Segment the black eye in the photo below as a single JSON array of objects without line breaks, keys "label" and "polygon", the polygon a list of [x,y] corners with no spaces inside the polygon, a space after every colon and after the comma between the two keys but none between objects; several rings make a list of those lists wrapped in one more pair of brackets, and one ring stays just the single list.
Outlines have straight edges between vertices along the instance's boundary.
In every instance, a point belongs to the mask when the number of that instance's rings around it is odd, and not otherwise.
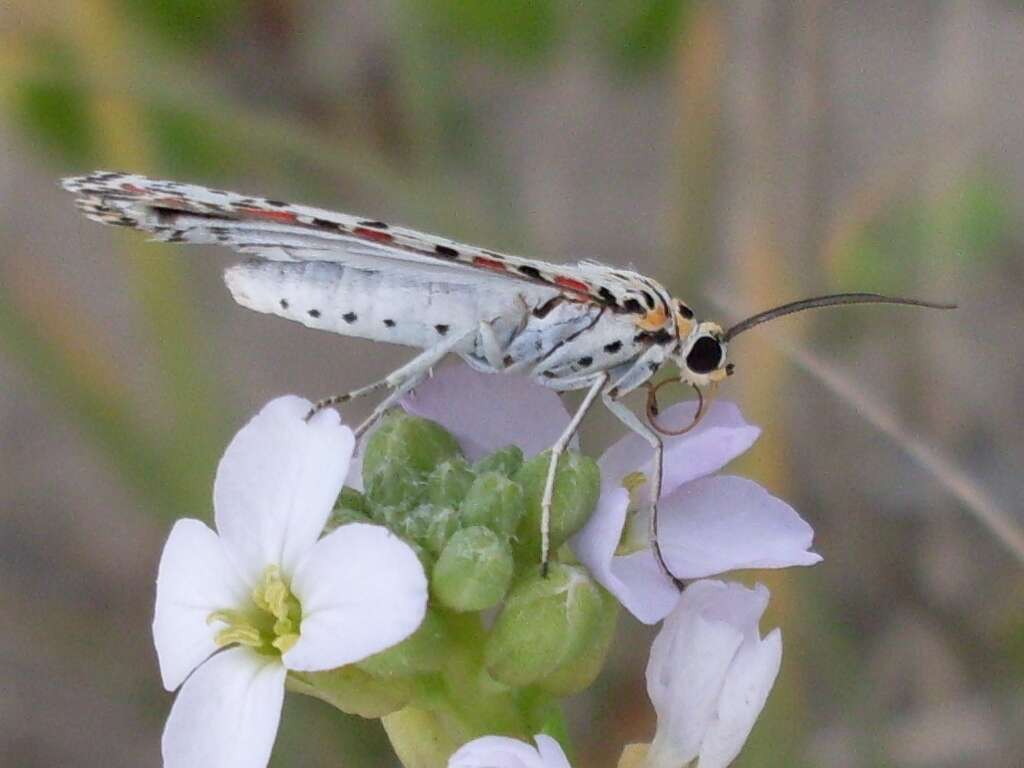
[{"label": "black eye", "polygon": [[715,339],[709,336],[702,336],[695,342],[686,358],[687,367],[695,373],[706,374],[718,368],[722,358],[722,349],[720,343]]}]

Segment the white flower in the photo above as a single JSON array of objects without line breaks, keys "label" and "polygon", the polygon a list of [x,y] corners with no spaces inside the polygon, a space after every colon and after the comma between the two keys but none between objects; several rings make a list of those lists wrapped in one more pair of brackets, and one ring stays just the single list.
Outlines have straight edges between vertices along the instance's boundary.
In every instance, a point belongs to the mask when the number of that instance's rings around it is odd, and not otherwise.
[{"label": "white flower", "polygon": [[160,560],[153,631],[163,682],[168,691],[182,686],[167,722],[161,747],[167,768],[261,768],[267,764],[279,721],[287,670],[327,670],[357,661],[401,641],[418,627],[426,610],[427,584],[423,569],[412,550],[381,526],[347,524],[319,539],[345,477],[353,449],[353,436],[334,411],[322,411],[306,423],[310,402],[291,396],[273,400],[235,436],[220,462],[214,486],[215,532],[197,520],[182,519],[173,527]]},{"label": "white flower", "polygon": [[[659,513],[659,544],[667,565],[676,577],[687,581],[740,569],[773,568],[813,565],[822,559],[810,550],[814,530],[788,505],[748,479],[712,474],[753,445],[761,430],[745,422],[735,404],[716,400],[704,418],[691,432],[666,439]],[[571,540],[572,549],[601,585],[610,591],[639,621],[655,624],[669,613],[679,600],[678,591],[659,566],[649,543],[649,489],[647,481],[653,459],[651,450],[639,436],[630,434],[611,446],[599,460],[603,487],[596,510],[582,530]],[[662,416],[668,423],[685,424],[692,420],[697,404],[688,401],[668,408]]]},{"label": "white flower", "polygon": [[782,650],[780,630],[776,629],[761,639],[758,626],[770,594],[762,584],[751,590],[739,584],[704,579],[687,587],[653,643],[647,670],[648,693],[657,713],[657,731],[646,760],[648,768],[681,768],[699,757],[697,768],[724,768],[737,756],[763,707],[780,668]]},{"label": "white flower", "polygon": [[448,768],[571,768],[569,763],[559,743],[552,737],[544,735],[535,736],[536,748],[524,742],[509,737],[487,736],[476,739],[464,745],[449,759]]}]

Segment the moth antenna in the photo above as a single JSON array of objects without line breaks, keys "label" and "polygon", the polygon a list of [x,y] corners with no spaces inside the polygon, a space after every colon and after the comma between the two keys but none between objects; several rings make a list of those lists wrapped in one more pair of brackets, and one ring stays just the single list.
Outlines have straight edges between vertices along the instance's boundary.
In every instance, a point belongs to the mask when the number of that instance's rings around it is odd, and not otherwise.
[{"label": "moth antenna", "polygon": [[698,386],[691,384],[698,397],[698,409],[690,424],[677,430],[669,429],[660,425],[657,418],[660,412],[660,408],[657,399],[657,391],[662,387],[676,381],[675,379],[666,379],[658,384],[649,386],[648,391],[646,408],[648,420],[653,428],[662,435],[671,436],[680,436],[694,429],[706,414],[711,397],[705,398],[703,393]]},{"label": "moth antenna", "polygon": [[783,316],[811,309],[839,305],[876,303],[906,305],[937,309],[957,309],[957,304],[932,302],[904,297],[892,297],[874,293],[859,292],[826,295],[795,301],[758,313],[735,324],[726,331],[723,338],[726,342],[755,326]]}]

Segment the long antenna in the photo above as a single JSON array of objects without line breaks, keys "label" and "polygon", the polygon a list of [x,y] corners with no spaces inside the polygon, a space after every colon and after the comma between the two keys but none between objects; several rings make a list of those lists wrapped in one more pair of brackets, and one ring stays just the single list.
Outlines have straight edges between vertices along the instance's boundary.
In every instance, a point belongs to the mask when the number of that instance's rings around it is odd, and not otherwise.
[{"label": "long antenna", "polygon": [[884,296],[880,294],[861,292],[852,292],[820,296],[791,302],[754,315],[735,324],[726,331],[723,340],[727,341],[757,325],[783,316],[810,309],[840,305],[877,303],[907,305],[938,309],[954,309],[958,306],[954,304],[931,302],[909,298]]}]

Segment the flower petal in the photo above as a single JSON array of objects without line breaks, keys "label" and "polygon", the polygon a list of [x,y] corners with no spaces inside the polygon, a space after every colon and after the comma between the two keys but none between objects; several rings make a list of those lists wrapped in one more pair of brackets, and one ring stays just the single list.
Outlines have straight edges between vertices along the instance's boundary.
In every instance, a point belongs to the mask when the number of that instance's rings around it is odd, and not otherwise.
[{"label": "flower petal", "polygon": [[649,549],[621,557],[615,556],[625,522],[629,498],[627,491],[621,487],[602,494],[595,511],[584,527],[571,541],[572,550],[598,582],[618,599],[623,606],[641,622],[652,624],[662,619],[672,610],[679,598],[679,591],[663,573]]},{"label": "flower petal", "polygon": [[408,412],[439,423],[455,436],[468,460],[474,461],[498,449],[513,444],[521,448],[527,457],[549,448],[569,424],[570,416],[555,393],[531,381],[526,376],[506,374],[498,375],[479,373],[461,364],[444,368],[402,401],[402,407]]},{"label": "flower petal", "polygon": [[232,648],[215,655],[199,667],[184,684],[174,703],[163,732],[162,747],[164,768],[196,768],[200,766],[216,766],[220,768],[263,768],[268,764],[281,713],[286,671],[276,658],[259,655],[247,648]]},{"label": "flower petal", "polygon": [[341,424],[337,411],[321,410],[308,423],[304,419],[312,404],[293,395],[273,400],[236,435],[228,447],[219,465],[214,486],[214,503],[217,528],[231,557],[249,584],[254,584],[268,565],[279,565],[289,573],[300,557],[318,538],[345,479],[354,444],[353,431]]},{"label": "flower petal", "polygon": [[552,737],[543,734],[539,734],[535,736],[537,748],[545,768],[571,768],[570,764],[559,742]]},{"label": "flower petal", "polygon": [[765,704],[780,668],[782,652],[781,632],[776,628],[762,640],[746,640],[737,653],[725,681],[719,702],[717,717],[706,733],[700,752],[698,768],[725,768],[737,757]]},{"label": "flower petal", "polygon": [[[747,450],[757,439],[761,429],[745,422],[737,406],[727,401],[714,401],[697,427],[684,435],[665,438],[664,468],[661,493],[663,497],[669,495],[683,483],[713,473]],[[630,434],[617,442],[606,451],[599,461],[602,477],[602,492],[621,486],[623,477],[635,471],[642,471],[650,475],[653,459],[653,451],[646,441],[636,434]],[[690,423],[696,411],[696,404],[690,401],[673,405],[664,412],[659,421],[672,425]],[[646,498],[649,492],[643,489],[639,498]]]},{"label": "flower petal", "polygon": [[175,690],[195,668],[216,650],[214,638],[218,627],[208,624],[208,618],[214,611],[241,606],[248,596],[248,589],[230,562],[216,533],[198,520],[182,519],[175,524],[164,547],[158,570],[153,634],[163,683],[167,690]]},{"label": "flower petal", "polygon": [[662,553],[672,572],[680,579],[694,579],[738,569],[773,568],[815,564],[823,558],[809,550],[813,539],[813,530],[792,507],[771,495],[757,484],[747,479],[731,476],[717,476],[688,482],[670,496],[663,498],[659,506],[659,536]]},{"label": "flower petal", "polygon": [[659,767],[684,765],[698,756],[705,734],[716,716],[719,698],[732,662],[744,638],[744,629],[716,616],[720,603],[740,601],[743,596],[733,594],[734,589],[750,592],[740,585],[727,585],[720,582],[702,581],[690,585],[683,593],[676,608],[668,617],[653,643],[646,672],[648,692],[658,716],[657,730],[648,757],[648,765]]},{"label": "flower petal", "polygon": [[571,768],[565,755],[557,741],[547,735],[537,735],[535,739],[537,744],[537,748],[517,739],[499,736],[486,736],[478,738],[464,745],[449,759],[448,768]]},{"label": "flower petal", "polygon": [[331,669],[357,661],[400,642],[417,628],[425,615],[427,599],[427,582],[422,565],[411,548],[382,526],[354,523],[340,527],[316,543],[294,571],[291,588],[303,607],[299,641],[282,656],[288,669],[308,671]]}]

